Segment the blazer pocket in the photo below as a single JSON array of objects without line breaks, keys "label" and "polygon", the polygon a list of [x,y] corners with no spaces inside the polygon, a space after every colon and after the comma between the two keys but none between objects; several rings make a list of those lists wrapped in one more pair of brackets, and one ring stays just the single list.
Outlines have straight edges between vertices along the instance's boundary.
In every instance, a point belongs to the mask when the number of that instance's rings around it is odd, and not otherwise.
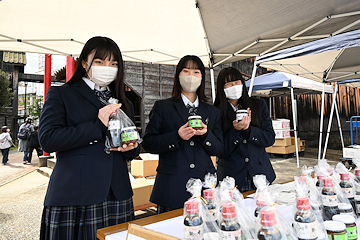
[{"label": "blazer pocket", "polygon": [[171,175],[175,175],[176,173],[177,168],[175,166],[167,165],[159,164],[156,170],[158,173],[162,173]]},{"label": "blazer pocket", "polygon": [[264,152],[264,153],[260,155],[258,159],[260,163],[261,164],[265,164],[270,161],[270,158],[268,153],[266,152]]},{"label": "blazer pocket", "polygon": [[234,167],[234,161],[232,160],[219,159],[219,160],[218,164],[225,167],[232,168]]}]

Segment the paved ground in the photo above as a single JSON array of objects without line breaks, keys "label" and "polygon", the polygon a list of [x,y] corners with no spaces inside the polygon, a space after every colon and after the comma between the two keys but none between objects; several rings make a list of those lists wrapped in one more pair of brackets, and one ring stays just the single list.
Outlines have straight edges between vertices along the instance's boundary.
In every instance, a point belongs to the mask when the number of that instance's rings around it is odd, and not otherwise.
[{"label": "paved ground", "polygon": [[[33,161],[32,165],[23,165],[22,162],[23,153],[19,153],[15,150],[10,152],[9,162],[6,166],[0,165],[0,239],[8,240],[12,239],[16,240],[31,239],[39,239],[39,234],[40,222],[42,211],[43,202],[46,191],[49,178],[41,174],[37,170],[38,159],[34,150]],[[286,159],[280,158],[272,158],[271,160],[277,175],[276,183],[292,180],[294,176],[300,176],[301,172],[296,166],[296,158],[290,158]],[[317,162],[317,149],[311,149],[307,148],[304,156],[300,158],[300,165],[314,166]],[[330,164],[334,165],[339,162],[339,158],[342,156],[342,152],[338,150],[328,150],[327,158]],[[137,217],[141,217],[153,214],[153,210],[136,212]],[[47,170],[42,168],[43,173]]]}]

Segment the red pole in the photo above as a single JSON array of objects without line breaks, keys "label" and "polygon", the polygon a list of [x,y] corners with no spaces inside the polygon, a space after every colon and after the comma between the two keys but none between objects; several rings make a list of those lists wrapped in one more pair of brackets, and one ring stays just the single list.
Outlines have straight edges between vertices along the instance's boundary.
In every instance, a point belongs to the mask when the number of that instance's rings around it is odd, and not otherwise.
[{"label": "red pole", "polygon": [[[50,88],[51,84],[51,55],[47,54],[45,54],[45,60],[44,77],[44,101],[45,101],[48,90]],[[49,156],[50,154],[44,151],[43,154],[45,156]]]},{"label": "red pole", "polygon": [[66,58],[66,81],[69,81],[73,75],[75,68],[75,62],[74,57],[68,56]]}]

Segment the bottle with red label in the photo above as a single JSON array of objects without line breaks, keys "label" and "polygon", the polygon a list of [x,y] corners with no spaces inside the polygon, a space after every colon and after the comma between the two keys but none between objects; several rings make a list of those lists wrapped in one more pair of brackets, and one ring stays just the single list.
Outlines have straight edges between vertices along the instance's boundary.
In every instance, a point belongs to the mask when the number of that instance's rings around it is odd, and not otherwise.
[{"label": "bottle with red label", "polygon": [[332,216],[338,214],[339,214],[338,202],[337,195],[334,188],[333,183],[333,178],[329,177],[323,179],[324,183],[324,186],[322,190],[322,200],[324,208],[323,209],[323,219],[326,220],[332,220]]},{"label": "bottle with red label", "polygon": [[233,203],[227,203],[229,204],[224,204],[222,207],[222,220],[220,224],[221,235],[223,240],[241,240],[241,227],[237,219],[236,211],[235,206]]},{"label": "bottle with red label", "polygon": [[270,209],[265,209],[267,210],[263,210],[260,212],[261,220],[261,227],[258,233],[258,239],[261,240],[279,240],[283,237],[282,236],[279,230],[276,225],[277,223],[274,210]]},{"label": "bottle with red label", "polygon": [[317,239],[316,220],[314,213],[310,210],[311,208],[308,197],[298,197],[296,200],[297,204],[296,205],[297,210],[294,217],[294,222],[293,226],[296,234],[299,240],[313,240]]},{"label": "bottle with red label", "polygon": [[207,204],[206,205],[209,211],[214,218],[215,221],[216,217],[216,213],[217,209],[215,202],[215,190],[213,189],[207,189],[203,191],[204,193],[204,198],[207,202]]},{"label": "bottle with red label", "polygon": [[266,202],[258,199],[256,202],[256,206],[257,206],[254,212],[255,217],[258,217],[259,216],[262,209],[266,206],[268,205],[265,203]]},{"label": "bottle with red label", "polygon": [[323,180],[325,177],[326,176],[318,175],[317,178],[318,179],[316,183],[316,188],[317,188],[319,192],[321,192],[323,185]]},{"label": "bottle with red label", "polygon": [[199,202],[197,201],[190,201],[185,203],[186,207],[186,215],[184,219],[184,239],[187,240],[203,240],[204,236],[203,221],[199,213]]},{"label": "bottle with red label", "polygon": [[345,197],[347,197],[351,205],[355,213],[356,205],[355,207],[354,193],[353,186],[351,182],[350,181],[349,172],[342,172],[344,173],[340,173],[340,178],[341,180],[339,184],[345,194]]},{"label": "bottle with red label", "polygon": [[[114,112],[110,114],[109,119],[108,131],[111,137],[109,140],[110,147],[115,148],[121,146],[121,121],[117,113],[117,110],[114,111]],[[118,100],[114,98],[110,98],[109,101],[110,104],[117,104],[118,102]]]}]

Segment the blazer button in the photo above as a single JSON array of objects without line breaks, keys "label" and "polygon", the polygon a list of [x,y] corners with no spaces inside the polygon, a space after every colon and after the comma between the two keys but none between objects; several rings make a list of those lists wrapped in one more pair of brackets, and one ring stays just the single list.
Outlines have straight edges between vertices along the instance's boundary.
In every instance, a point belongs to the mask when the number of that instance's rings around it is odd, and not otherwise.
[{"label": "blazer button", "polygon": [[189,145],[192,146],[194,146],[194,142],[192,141],[190,141]]},{"label": "blazer button", "polygon": [[190,166],[191,169],[195,168],[195,164],[191,163]]},{"label": "blazer button", "polygon": [[99,141],[95,140],[94,139],[94,143],[97,143]]},{"label": "blazer button", "polygon": [[259,139],[255,138],[254,140],[257,141]]},{"label": "blazer button", "polygon": [[169,145],[169,149],[171,149],[171,145]]},{"label": "blazer button", "polygon": [[245,145],[247,142],[247,140],[245,139],[242,141]]},{"label": "blazer button", "polygon": [[234,142],[235,146],[237,143],[235,140]]},{"label": "blazer button", "polygon": [[92,142],[88,143],[91,145],[94,143]]},{"label": "blazer button", "polygon": [[212,144],[208,141],[207,140],[206,145],[210,147]]},{"label": "blazer button", "polygon": [[249,162],[249,158],[245,158],[245,162]]},{"label": "blazer button", "polygon": [[173,143],[171,146],[174,147],[175,147]]}]

